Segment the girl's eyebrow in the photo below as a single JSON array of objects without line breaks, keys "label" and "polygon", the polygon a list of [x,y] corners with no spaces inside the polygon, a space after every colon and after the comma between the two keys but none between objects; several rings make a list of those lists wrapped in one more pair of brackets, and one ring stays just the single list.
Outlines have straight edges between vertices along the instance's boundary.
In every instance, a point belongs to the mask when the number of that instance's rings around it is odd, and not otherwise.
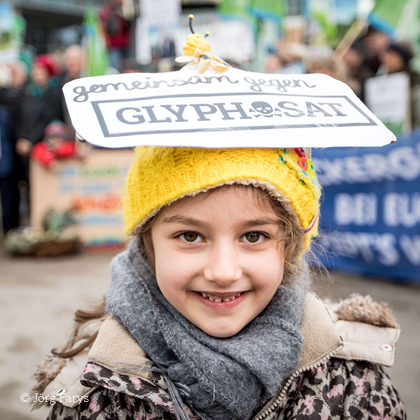
[{"label": "girl's eyebrow", "polygon": [[[186,225],[190,225],[202,227],[209,227],[206,223],[196,219],[180,215],[176,215],[168,217],[163,219],[162,223],[168,224],[173,223],[177,223]],[[242,221],[238,224],[244,229],[258,226],[271,225],[278,225],[278,219],[274,218],[260,218]]]},{"label": "girl's eyebrow", "polygon": [[190,225],[202,227],[207,227],[207,224],[199,220],[193,218],[187,217],[180,215],[175,215],[173,216],[167,217],[163,219],[162,223],[168,224],[171,223],[178,223],[186,225]]},{"label": "girl's eyebrow", "polygon": [[244,222],[242,225],[243,228],[250,228],[255,226],[274,225],[278,226],[279,223],[277,219],[277,218],[272,217],[274,218],[262,218],[249,220]]}]

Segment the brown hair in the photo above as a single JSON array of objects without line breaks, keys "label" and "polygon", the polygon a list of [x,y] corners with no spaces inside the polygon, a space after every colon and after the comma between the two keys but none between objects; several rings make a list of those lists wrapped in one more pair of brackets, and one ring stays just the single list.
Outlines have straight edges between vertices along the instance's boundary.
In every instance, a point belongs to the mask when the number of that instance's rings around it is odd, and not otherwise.
[{"label": "brown hair", "polygon": [[[233,186],[238,192],[243,191],[251,191],[252,195],[264,209],[273,210],[277,217],[279,227],[283,233],[282,241],[284,244],[284,271],[283,284],[286,285],[294,278],[299,266],[298,262],[304,251],[304,234],[300,226],[300,222],[295,214],[291,205],[288,200],[280,200],[262,189],[244,185],[234,184]],[[97,332],[85,340],[81,340],[82,336],[81,332],[82,328],[90,322],[95,320],[99,321],[104,319],[107,315],[105,297],[102,302],[91,311],[79,310],[75,312],[75,327],[72,335],[61,351],[55,349],[51,352],[56,356],[63,358],[70,358],[77,354],[92,344],[96,338]],[[155,266],[154,248],[152,238],[152,228],[157,216],[154,216],[136,231],[136,235],[138,242],[139,251],[144,259],[154,270]],[[205,195],[201,193],[196,196],[204,198],[215,191],[219,188],[225,188],[231,186],[222,186],[207,191]],[[81,341],[77,347],[73,347],[80,341]]]}]

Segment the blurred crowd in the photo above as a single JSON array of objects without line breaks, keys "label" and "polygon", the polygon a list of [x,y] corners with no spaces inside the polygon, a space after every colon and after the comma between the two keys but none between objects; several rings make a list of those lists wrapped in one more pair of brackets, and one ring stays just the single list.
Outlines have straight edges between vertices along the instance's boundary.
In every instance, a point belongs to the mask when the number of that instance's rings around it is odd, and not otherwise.
[{"label": "blurred crowd", "polygon": [[22,213],[22,205],[29,207],[29,160],[31,155],[45,166],[53,168],[59,158],[75,155],[74,135],[72,131],[67,110],[62,95],[62,84],[81,76],[83,57],[81,46],[73,45],[65,50],[59,58],[48,54],[37,55],[33,60],[30,68],[25,67],[25,63],[20,61],[2,68],[3,86],[0,87],[0,121],[1,149],[0,186],[3,227],[4,233],[20,225],[19,217]]},{"label": "blurred crowd", "polygon": [[420,74],[412,68],[412,61],[415,57],[414,47],[407,41],[394,41],[384,32],[373,27],[369,27],[364,35],[342,50],[331,52],[327,50],[315,51],[306,48],[300,44],[287,44],[280,42],[277,51],[267,56],[264,72],[283,74],[292,73],[322,73],[333,77],[348,84],[362,101],[366,103],[365,90],[365,84],[368,79],[376,76],[404,72],[408,74],[410,82],[410,96],[411,105],[410,126],[412,130],[420,127]]},{"label": "blurred crowd", "polygon": [[[31,158],[54,171],[60,167],[60,160],[70,157],[83,158],[81,149],[75,145],[75,134],[72,128],[62,93],[63,84],[84,75],[85,54],[81,45],[73,45],[50,54],[36,55],[28,66],[21,60],[11,65],[0,66],[0,187],[3,228],[4,233],[28,222],[30,181],[29,172],[29,162]],[[347,83],[364,102],[366,80],[377,75],[407,72],[410,82],[411,128],[420,128],[420,76],[410,65],[414,57],[414,50],[410,44],[402,41],[394,42],[385,33],[370,27],[359,39],[340,51],[315,51],[302,44],[290,43],[280,40],[276,49],[267,53],[263,72],[282,74],[323,73]],[[106,38],[110,62],[108,73],[141,71],[131,54],[131,24],[121,13],[121,0],[111,0],[99,10],[99,16]],[[177,69],[172,59],[173,67],[164,70]],[[238,64],[230,63],[235,67],[242,67]],[[243,67],[249,70],[249,62]],[[173,47],[171,55],[176,55]]]},{"label": "blurred crowd", "polygon": [[[4,234],[13,229],[29,223],[30,182],[29,161],[34,159],[50,170],[58,170],[62,159],[70,157],[83,158],[84,149],[75,143],[75,133],[72,127],[61,89],[65,83],[85,75],[86,55],[82,45],[73,45],[65,49],[61,48],[50,54],[33,55],[29,61],[27,55],[31,56],[31,49],[27,50],[27,54],[13,64],[0,65],[0,193],[2,226]],[[120,0],[110,0],[99,9],[99,20],[105,34],[110,66],[108,73],[137,71],[138,67],[134,60],[129,58],[130,36],[130,22],[123,17]]]}]

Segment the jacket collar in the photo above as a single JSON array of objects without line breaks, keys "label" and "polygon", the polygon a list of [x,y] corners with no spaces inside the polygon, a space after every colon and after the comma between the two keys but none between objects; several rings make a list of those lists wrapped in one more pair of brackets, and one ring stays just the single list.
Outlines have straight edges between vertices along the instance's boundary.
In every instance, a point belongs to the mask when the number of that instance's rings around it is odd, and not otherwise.
[{"label": "jacket collar", "polygon": [[[89,353],[89,361],[93,362],[112,370],[117,369],[119,373],[142,378],[148,380],[150,375],[145,371],[139,372],[139,367],[149,360],[143,350],[127,330],[112,317],[107,317],[100,329],[98,335]],[[307,293],[301,325],[301,330],[303,337],[303,346],[301,356],[295,371],[303,370],[315,365],[342,345],[342,341],[326,308],[320,299],[311,293]],[[165,390],[166,386],[163,380],[159,383]]]}]

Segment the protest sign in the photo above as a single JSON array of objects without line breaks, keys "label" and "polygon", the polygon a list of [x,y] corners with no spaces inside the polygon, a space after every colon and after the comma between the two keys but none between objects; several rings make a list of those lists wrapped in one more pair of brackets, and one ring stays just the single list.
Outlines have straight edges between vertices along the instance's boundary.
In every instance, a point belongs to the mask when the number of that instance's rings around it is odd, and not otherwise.
[{"label": "protest sign", "polygon": [[413,281],[420,282],[420,132],[416,132],[412,136],[399,138],[395,144],[379,149],[347,149],[313,150],[312,160],[324,192],[324,199],[322,203],[320,224],[321,230],[320,242],[325,252],[321,252],[319,256],[323,264],[328,268],[366,274],[371,274]]},{"label": "protest sign", "polygon": [[75,228],[85,245],[102,245],[128,242],[128,237],[123,233],[124,227],[121,212],[120,194],[124,179],[133,160],[133,150],[120,150],[112,151],[101,149],[93,149],[84,161],[70,160],[63,161],[61,169],[57,172],[45,168],[36,161],[31,161],[31,227],[37,230],[41,230],[42,220],[48,210],[64,211],[72,209],[76,223]]},{"label": "protest sign", "polygon": [[253,73],[231,68],[223,73],[209,69],[205,74],[199,74],[194,65],[178,72],[151,74],[126,74],[78,79],[66,84],[63,89],[73,126],[81,137],[96,145],[109,148],[130,147],[138,145],[209,147],[320,147],[343,146],[380,146],[391,142],[396,138],[369,110],[356,96],[347,85],[325,75],[282,75]]},{"label": "protest sign", "polygon": [[408,74],[403,72],[393,74],[380,76],[367,79],[365,85],[365,89],[366,103],[369,108],[386,126],[396,134],[407,132],[410,128],[410,118],[411,113],[409,101],[410,78]]},{"label": "protest sign", "polygon": [[19,49],[23,40],[23,34],[25,26],[25,20],[20,16],[16,15],[12,3],[6,2],[0,2],[0,64],[11,64],[17,61],[19,57]]},{"label": "protest sign", "polygon": [[142,0],[140,3],[140,16],[137,21],[136,30],[136,60],[142,64],[148,64],[155,59],[175,56],[175,31],[178,26],[181,13],[181,3],[177,0],[162,0],[158,1],[148,0]]}]

